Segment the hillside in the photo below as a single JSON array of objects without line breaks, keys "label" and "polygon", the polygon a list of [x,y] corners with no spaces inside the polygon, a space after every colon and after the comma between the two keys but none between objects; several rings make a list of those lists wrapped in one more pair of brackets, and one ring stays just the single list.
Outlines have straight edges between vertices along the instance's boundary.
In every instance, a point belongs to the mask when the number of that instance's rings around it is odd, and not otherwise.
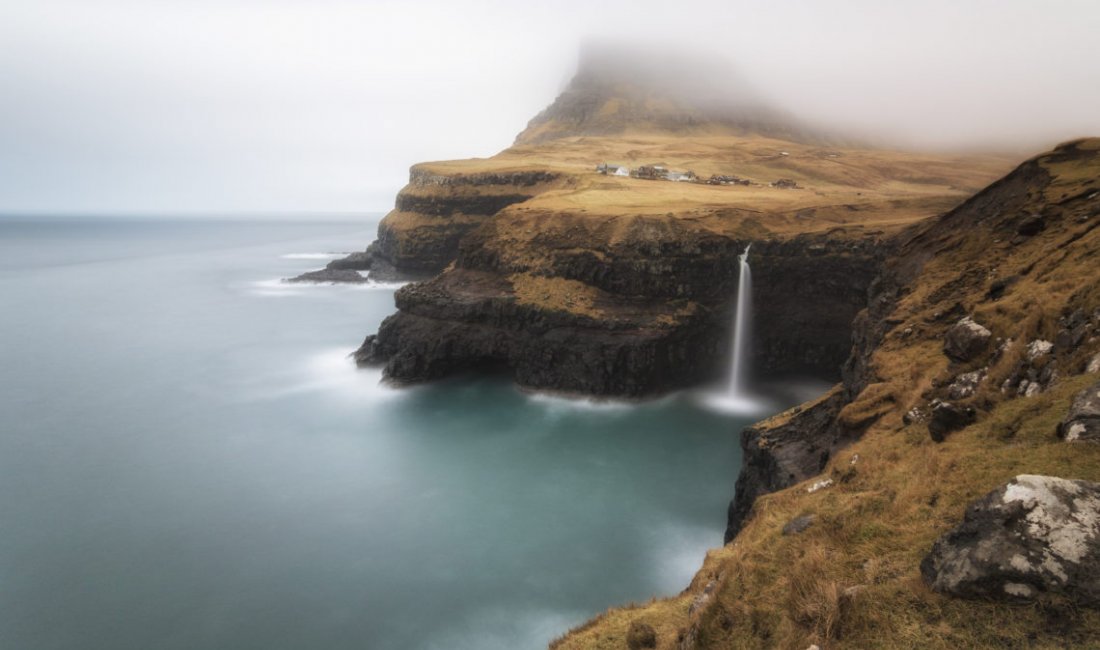
[{"label": "hillside", "polygon": [[[882,241],[906,225],[949,209],[1010,167],[998,157],[935,155],[823,146],[750,135],[683,136],[649,133],[627,136],[572,136],[510,148],[491,158],[417,164],[371,248],[371,273],[377,277],[408,276],[432,281],[398,292],[399,312],[360,353],[362,363],[383,363],[389,379],[400,382],[422,381],[481,366],[503,369],[525,386],[569,392],[634,396],[654,394],[705,380],[721,369],[695,360],[724,358],[736,272],[736,254],[755,241],[764,291],[759,310],[761,329],[773,335],[760,343],[756,367],[772,374],[804,370],[833,380],[848,350],[849,323],[861,307],[880,260],[889,252]],[[677,182],[597,173],[598,164],[634,168],[647,165],[694,172],[698,182]],[[566,282],[542,282],[538,292],[515,287],[533,276]],[[547,347],[544,332],[557,330],[562,345]],[[574,306],[599,304],[599,310]]]},{"label": "hillside", "polygon": [[744,135],[752,134],[789,140],[824,143],[829,138],[804,126],[788,114],[761,100],[741,74],[725,60],[709,56],[666,51],[659,48],[613,44],[588,43],[582,49],[576,74],[554,102],[532,120],[516,140],[517,145],[532,144],[574,136],[621,136],[633,133],[663,133],[684,136]]},{"label": "hillside", "polygon": [[[1095,589],[1096,564],[1076,583],[1024,572],[1021,587],[992,582],[994,590],[952,595],[930,589],[932,543],[959,522],[968,504],[1021,473],[1100,482],[1100,447],[1091,442],[1065,442],[1059,423],[1080,406],[1084,389],[1097,391],[1100,364],[1100,138],[1069,143],[1029,161],[956,209],[896,234],[897,253],[885,266],[866,310],[856,322],[856,343],[842,383],[829,395],[758,424],[742,433],[745,461],[731,515],[732,544],[711,552],[688,590],[676,598],[611,611],[557,642],[555,648],[624,648],[629,628],[654,632],[657,648],[805,648],[812,644],[830,648],[1100,647],[1100,614],[1078,590]],[[973,347],[960,357],[954,341],[964,316],[986,329],[986,345]],[[1097,520],[1081,519],[1094,530],[1088,548],[1100,542]],[[947,419],[942,402],[970,418]],[[807,445],[827,450],[824,464]]]}]

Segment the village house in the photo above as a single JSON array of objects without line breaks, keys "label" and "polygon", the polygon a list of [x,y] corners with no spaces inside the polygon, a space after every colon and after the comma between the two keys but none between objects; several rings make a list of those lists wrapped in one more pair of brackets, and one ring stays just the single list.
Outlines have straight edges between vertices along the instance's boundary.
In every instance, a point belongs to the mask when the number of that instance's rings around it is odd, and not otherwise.
[{"label": "village house", "polygon": [[629,168],[623,166],[613,165],[606,163],[600,163],[595,170],[600,174],[624,177],[630,176],[631,172]]}]

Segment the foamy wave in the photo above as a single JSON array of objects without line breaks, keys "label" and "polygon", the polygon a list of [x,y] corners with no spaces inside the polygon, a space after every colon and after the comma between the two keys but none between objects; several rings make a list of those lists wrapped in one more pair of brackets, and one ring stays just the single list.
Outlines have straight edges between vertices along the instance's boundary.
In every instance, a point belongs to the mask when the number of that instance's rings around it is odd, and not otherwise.
[{"label": "foamy wave", "polygon": [[759,416],[774,410],[774,405],[768,401],[757,397],[744,395],[734,396],[724,393],[706,393],[699,396],[698,403],[711,410],[730,415],[749,416]]},{"label": "foamy wave", "polygon": [[384,383],[381,368],[358,368],[347,349],[338,348],[320,351],[306,359],[302,367],[277,380],[280,384],[282,378],[291,381],[273,389],[262,390],[253,396],[257,399],[275,399],[307,393],[327,393],[358,403],[392,399],[408,394],[408,390],[394,388]]},{"label": "foamy wave", "polygon": [[574,410],[605,412],[620,412],[629,410],[637,406],[637,403],[623,400],[599,399],[580,396],[571,396],[559,394],[538,392],[530,392],[524,391],[525,396],[531,401],[542,405],[551,410],[561,411]]},{"label": "foamy wave", "polygon": [[325,253],[290,253],[281,255],[281,259],[310,260],[328,260],[342,258],[350,254],[351,253],[333,252],[329,252]]},{"label": "foamy wave", "polygon": [[[372,280],[361,283],[311,282],[289,282],[285,279],[277,278],[251,282],[247,286],[250,294],[265,296],[288,296],[301,295],[308,291],[317,290],[357,291],[394,291],[408,284],[408,282],[384,282]],[[360,275],[366,276],[361,271]]]}]

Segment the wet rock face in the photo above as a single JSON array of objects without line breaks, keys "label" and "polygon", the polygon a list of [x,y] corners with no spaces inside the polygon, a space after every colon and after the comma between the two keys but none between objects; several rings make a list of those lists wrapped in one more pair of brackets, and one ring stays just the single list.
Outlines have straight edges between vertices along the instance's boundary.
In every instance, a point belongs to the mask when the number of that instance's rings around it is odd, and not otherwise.
[{"label": "wet rock face", "polygon": [[394,294],[399,312],[384,320],[376,337],[369,337],[356,356],[361,365],[382,364],[386,378],[404,384],[433,380],[460,372],[485,371],[505,373],[524,387],[599,396],[643,397],[688,385],[717,372],[724,359],[716,350],[718,324],[706,310],[683,315],[667,323],[654,316],[657,305],[643,299],[623,299],[608,295],[599,296],[600,311],[590,314],[541,307],[518,300],[510,280],[491,273],[458,269],[442,274],[427,282],[408,285]]},{"label": "wet rock face", "polygon": [[965,317],[949,329],[946,335],[944,345],[944,351],[948,356],[957,361],[965,362],[976,358],[988,348],[992,333],[987,329],[974,321],[969,317]]},{"label": "wet rock face", "polygon": [[1083,605],[1100,607],[1100,484],[1047,476],[1020,475],[971,505],[966,511],[963,522],[938,540],[920,565],[922,577],[934,590],[954,596],[1009,601],[1028,601],[1043,593],[1061,594]]},{"label": "wet rock face", "polygon": [[871,285],[880,270],[883,258],[890,250],[890,245],[867,242],[816,242],[808,237],[781,242],[753,245],[750,260],[752,266],[754,319],[753,324],[754,369],[763,375],[807,374],[831,380],[839,380],[841,369],[852,350],[853,320],[867,305]]},{"label": "wet rock face", "polygon": [[1100,444],[1100,381],[1082,391],[1074,397],[1068,414],[1058,427],[1058,436],[1068,442],[1090,442]]}]

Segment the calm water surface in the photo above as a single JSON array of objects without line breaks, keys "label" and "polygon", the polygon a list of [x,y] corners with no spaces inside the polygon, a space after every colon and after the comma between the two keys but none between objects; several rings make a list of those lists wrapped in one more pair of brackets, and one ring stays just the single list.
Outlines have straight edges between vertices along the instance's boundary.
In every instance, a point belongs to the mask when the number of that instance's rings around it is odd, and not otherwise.
[{"label": "calm water surface", "polygon": [[393,310],[393,287],[285,286],[275,280],[325,263],[302,255],[361,249],[373,236],[373,221],[243,221],[7,218],[0,224],[0,648],[187,649],[455,649],[534,648],[608,606],[680,591],[698,567],[707,548],[721,545],[724,514],[739,461],[735,433],[744,422],[702,409],[686,394],[640,405],[597,405],[521,393],[504,381],[469,378],[401,391],[381,387],[378,371],[357,371],[345,356]]}]

